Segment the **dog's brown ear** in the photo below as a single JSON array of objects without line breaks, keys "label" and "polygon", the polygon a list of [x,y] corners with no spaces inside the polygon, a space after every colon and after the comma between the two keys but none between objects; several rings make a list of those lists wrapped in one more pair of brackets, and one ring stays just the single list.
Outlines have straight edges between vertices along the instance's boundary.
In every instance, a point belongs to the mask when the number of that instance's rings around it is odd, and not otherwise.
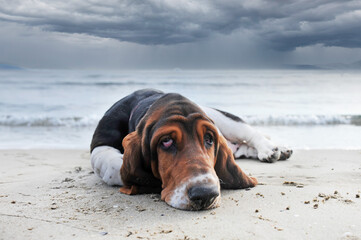
[{"label": "dog's brown ear", "polygon": [[234,159],[233,154],[231,150],[227,145],[227,143],[224,137],[220,135],[219,140],[219,145],[215,167],[215,170],[219,179],[220,179],[220,183],[222,188],[233,189],[240,189],[245,188],[252,187],[256,186],[258,182],[257,182],[256,178],[250,177],[247,176],[236,163]]},{"label": "dog's brown ear", "polygon": [[134,131],[126,136],[123,140],[124,153],[123,158],[123,164],[120,170],[121,177],[124,185],[120,188],[120,192],[131,195],[135,194],[148,193],[157,193],[161,191],[161,181],[153,176],[151,170],[147,170],[145,167],[144,157],[142,153],[142,149],[141,138],[137,131]]}]

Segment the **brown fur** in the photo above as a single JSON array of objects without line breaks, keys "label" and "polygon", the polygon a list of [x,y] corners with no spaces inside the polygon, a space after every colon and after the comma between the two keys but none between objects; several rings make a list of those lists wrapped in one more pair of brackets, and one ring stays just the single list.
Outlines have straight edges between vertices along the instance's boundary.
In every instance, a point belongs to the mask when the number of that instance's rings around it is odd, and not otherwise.
[{"label": "brown fur", "polygon": [[[171,98],[160,100],[151,107],[138,125],[135,131],[127,135],[122,142],[124,149],[123,164],[121,168],[121,175],[124,185],[119,191],[128,194],[135,194],[155,192],[161,192],[161,198],[166,201],[170,193],[179,185],[191,177],[209,171],[215,171],[221,183],[221,186],[225,188],[246,188],[255,186],[258,180],[249,177],[239,168],[234,159],[232,152],[228,147],[225,138],[219,134],[213,123],[200,108],[188,100],[183,98],[179,100]],[[164,151],[160,146],[160,142],[166,136],[171,137],[176,144],[176,151]],[[206,133],[211,134],[214,140],[214,144],[208,148],[204,145],[204,136]]]}]

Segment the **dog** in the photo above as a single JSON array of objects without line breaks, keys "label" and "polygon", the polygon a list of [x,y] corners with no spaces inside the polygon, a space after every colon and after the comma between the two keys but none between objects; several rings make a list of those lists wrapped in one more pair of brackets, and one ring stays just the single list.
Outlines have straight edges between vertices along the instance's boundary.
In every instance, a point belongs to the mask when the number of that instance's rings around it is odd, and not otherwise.
[{"label": "dog", "polygon": [[163,92],[151,89],[145,89],[134,92],[115,103],[105,114],[98,124],[91,143],[91,163],[95,173],[108,185],[121,185],[120,192],[127,194],[161,193],[161,199],[174,208],[186,210],[196,210],[216,208],[220,203],[220,188],[241,189],[254,187],[258,184],[255,178],[247,176],[235,162],[235,158],[255,158],[261,161],[272,163],[278,160],[287,160],[292,154],[292,150],[275,146],[272,142],[235,115],[215,109],[197,105],[180,94]]}]

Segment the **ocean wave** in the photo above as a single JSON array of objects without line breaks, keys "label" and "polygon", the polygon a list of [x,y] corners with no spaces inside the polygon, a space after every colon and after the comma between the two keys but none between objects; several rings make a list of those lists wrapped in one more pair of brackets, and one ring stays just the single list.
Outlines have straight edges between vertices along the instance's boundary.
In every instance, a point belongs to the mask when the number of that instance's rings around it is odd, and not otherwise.
[{"label": "ocean wave", "polygon": [[361,115],[285,115],[283,116],[247,116],[242,118],[247,122],[252,125],[265,126],[301,126],[324,125],[354,125],[361,126]]},{"label": "ocean wave", "polygon": [[[244,116],[241,118],[250,125],[259,126],[313,126],[320,125],[318,126],[335,125],[352,125],[361,126],[361,115],[286,115],[282,116]],[[15,116],[8,115],[4,116],[0,116],[0,126],[17,127],[84,127],[95,126],[101,118],[99,117],[92,116],[90,117],[81,117],[77,116],[71,117],[61,117],[37,116],[33,117],[25,116]]]},{"label": "ocean wave", "polygon": [[8,115],[6,116],[0,116],[0,126],[19,127],[83,127],[92,126],[96,125],[100,118],[94,117],[65,117],[57,118],[59,117],[39,116],[32,117],[24,116],[12,116]]}]

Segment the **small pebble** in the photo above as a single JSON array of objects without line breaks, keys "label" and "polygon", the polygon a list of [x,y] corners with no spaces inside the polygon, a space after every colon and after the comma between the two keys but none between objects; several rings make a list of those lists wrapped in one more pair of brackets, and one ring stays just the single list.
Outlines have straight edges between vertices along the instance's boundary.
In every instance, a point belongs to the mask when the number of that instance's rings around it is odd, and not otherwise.
[{"label": "small pebble", "polygon": [[356,194],[356,198],[360,198],[360,194]]},{"label": "small pebble", "polygon": [[323,193],[319,193],[318,196],[323,198],[327,196]]},{"label": "small pebble", "polygon": [[103,236],[107,235],[109,233],[107,232],[100,232],[99,234]]},{"label": "small pebble", "polygon": [[318,204],[314,204],[313,208],[316,209],[318,208]]}]

